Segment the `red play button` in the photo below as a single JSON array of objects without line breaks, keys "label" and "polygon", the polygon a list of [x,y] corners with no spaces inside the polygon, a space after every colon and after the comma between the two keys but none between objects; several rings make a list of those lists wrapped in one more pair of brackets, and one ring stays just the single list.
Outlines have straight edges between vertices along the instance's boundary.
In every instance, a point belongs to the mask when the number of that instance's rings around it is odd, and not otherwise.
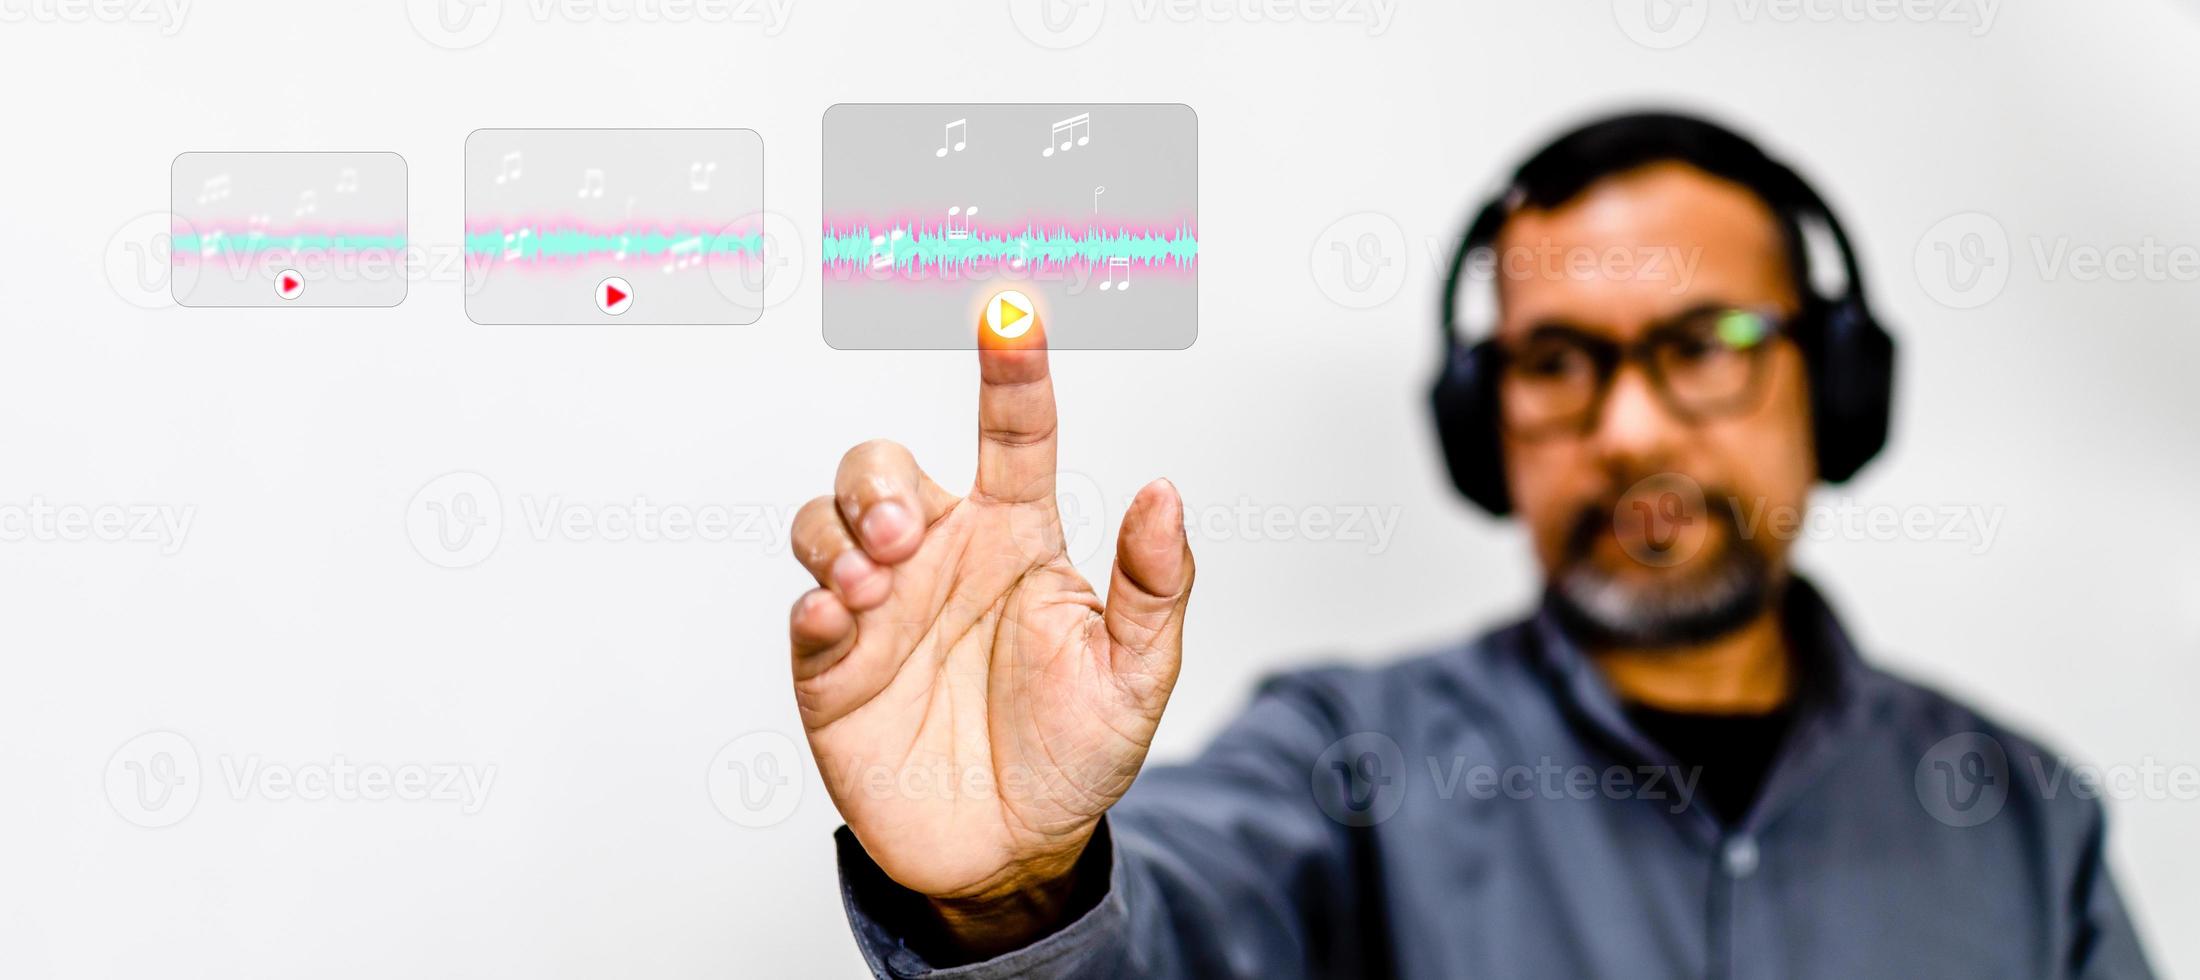
[{"label": "red play button", "polygon": [[601,312],[608,315],[616,316],[624,313],[631,306],[633,299],[633,291],[631,285],[621,277],[608,277],[600,282],[596,291],[596,302]]},{"label": "red play button", "polygon": [[293,300],[302,294],[303,284],[302,276],[294,270],[285,270],[278,272],[275,281],[275,287],[279,297],[286,300]]}]

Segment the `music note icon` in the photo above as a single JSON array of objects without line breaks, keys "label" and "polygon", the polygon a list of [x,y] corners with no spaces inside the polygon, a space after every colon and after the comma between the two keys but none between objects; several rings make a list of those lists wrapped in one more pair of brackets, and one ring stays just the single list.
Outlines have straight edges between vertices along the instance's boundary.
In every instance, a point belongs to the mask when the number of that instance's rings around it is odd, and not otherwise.
[{"label": "music note icon", "polygon": [[946,124],[943,128],[943,145],[935,151],[935,156],[945,158],[951,151],[960,152],[966,148],[968,137],[968,119],[959,119]]},{"label": "music note icon", "polygon": [[298,205],[294,211],[294,217],[301,217],[317,213],[317,191],[310,188],[301,192]]},{"label": "music note icon", "polygon": [[619,238],[618,245],[613,257],[615,261],[624,261],[628,258],[631,241],[631,232],[624,230],[631,227],[632,216],[635,200],[631,196],[625,206],[625,222],[622,226],[622,232]]},{"label": "music note icon", "polygon": [[522,176],[521,168],[523,161],[522,151],[515,151],[504,154],[501,159],[499,170],[493,182],[500,185],[515,181]]},{"label": "music note icon", "polygon": [[605,174],[601,169],[590,168],[584,171],[583,183],[578,192],[578,198],[601,198],[604,192]]},{"label": "music note icon", "polygon": [[971,206],[966,209],[959,207],[951,207],[946,225],[945,237],[950,240],[967,240],[970,236],[970,218],[976,214],[977,206]]},{"label": "music note icon", "polygon": [[201,192],[197,196],[197,204],[206,204],[225,199],[229,196],[232,181],[230,175],[224,174],[206,179],[203,183]]},{"label": "music note icon", "polygon": [[[1130,286],[1128,271],[1129,258],[1125,257],[1115,257],[1109,259],[1107,263],[1107,279],[1098,286],[1103,291],[1109,290],[1112,286],[1118,291],[1127,291]],[[1116,279],[1116,273],[1119,269],[1123,272],[1123,278],[1119,283]]]},{"label": "music note icon", "polygon": [[667,261],[663,269],[668,275],[678,269],[683,269],[701,262],[702,239],[697,235],[675,243],[667,250]]},{"label": "music note icon", "polygon": [[874,236],[871,241],[872,250],[871,269],[881,270],[894,266],[896,262],[894,248],[904,236],[903,230],[896,228],[891,231],[889,236]]},{"label": "music note icon", "polygon": [[503,235],[503,250],[502,257],[508,261],[520,257],[525,247],[527,241],[532,235],[531,229],[524,228],[514,233],[507,233]]},{"label": "music note icon", "polygon": [[691,165],[689,183],[691,190],[698,191],[707,191],[717,166],[714,160],[709,162],[696,162]]},{"label": "music note icon", "polygon": [[355,168],[343,168],[338,176],[334,189],[337,194],[347,194],[356,193],[359,189],[359,171]]},{"label": "music note icon", "polygon": [[1091,138],[1091,117],[1088,111],[1057,122],[1050,127],[1049,141],[1041,156],[1050,157],[1058,150],[1067,151],[1075,147],[1088,145]]}]

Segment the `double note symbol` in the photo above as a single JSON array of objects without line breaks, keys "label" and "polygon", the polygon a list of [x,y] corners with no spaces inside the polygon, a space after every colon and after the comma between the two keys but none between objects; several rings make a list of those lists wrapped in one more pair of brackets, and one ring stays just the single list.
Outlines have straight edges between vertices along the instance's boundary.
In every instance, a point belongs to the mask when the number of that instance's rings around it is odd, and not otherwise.
[{"label": "double note symbol", "polygon": [[966,209],[961,207],[951,207],[948,213],[948,219],[945,226],[945,237],[950,240],[962,241],[971,237],[970,220],[978,208],[974,205]]},{"label": "double note symbol", "polygon": [[[1130,287],[1129,274],[1129,259],[1125,257],[1113,257],[1108,259],[1106,267],[1106,279],[1097,287],[1105,292],[1113,288],[1119,292],[1127,291]],[[1117,281],[1117,274],[1120,270],[1122,276],[1121,280]]]}]

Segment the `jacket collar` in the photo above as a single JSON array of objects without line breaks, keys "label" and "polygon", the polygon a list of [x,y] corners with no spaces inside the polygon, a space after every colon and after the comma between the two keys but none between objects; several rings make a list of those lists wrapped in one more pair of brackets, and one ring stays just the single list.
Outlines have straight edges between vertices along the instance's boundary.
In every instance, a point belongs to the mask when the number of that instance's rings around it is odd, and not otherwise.
[{"label": "jacket collar", "polygon": [[[1757,800],[1739,829],[1757,828],[1777,815],[1837,755],[1847,736],[1867,716],[1874,672],[1865,664],[1831,607],[1807,578],[1791,574],[1780,599],[1782,628],[1796,665],[1792,724]],[[1621,702],[1587,652],[1563,629],[1547,598],[1528,625],[1529,652],[1571,720],[1609,748],[1639,763],[1673,765],[1673,757],[1642,734],[1627,717]],[[1719,832],[1699,809],[1692,808],[1713,837]]]}]

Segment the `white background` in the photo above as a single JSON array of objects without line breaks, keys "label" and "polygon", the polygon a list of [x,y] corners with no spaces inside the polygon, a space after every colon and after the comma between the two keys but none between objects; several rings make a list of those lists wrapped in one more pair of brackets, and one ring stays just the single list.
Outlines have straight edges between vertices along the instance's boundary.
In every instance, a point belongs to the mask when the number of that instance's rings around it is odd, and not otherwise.
[{"label": "white background", "polygon": [[[1172,476],[1193,508],[1397,512],[1392,541],[1277,540],[1223,518],[1201,540],[1184,673],[1157,752],[1181,758],[1242,704],[1257,674],[1323,657],[1377,660],[1498,621],[1533,594],[1519,531],[1472,515],[1444,486],[1423,410],[1439,254],[1469,205],[1521,151],[1592,110],[1658,102],[1716,111],[1804,165],[1851,221],[1904,356],[1892,450],[1847,492],[1866,506],[2000,508],[1992,547],[1969,541],[1814,540],[1802,556],[1879,661],[1946,686],[2096,765],[2200,767],[2190,694],[2200,683],[2200,572],[2194,565],[2195,282],[2170,274],[2121,283],[2042,265],[2032,247],[2200,246],[2192,93],[2200,90],[2200,10],[2168,2],[1998,5],[1992,24],[1877,21],[1860,5],[1815,24],[1738,0],[1692,0],[1697,34],[1630,37],[1629,4],[1407,4],[1387,25],[1271,20],[1268,7],[1167,11],[1113,0],[1066,37],[1019,30],[1011,6],[796,2],[783,23],[603,23],[603,7],[546,12],[503,0],[478,45],[448,51],[398,3],[197,3],[174,30],[1,1],[0,76],[7,89],[0,386],[0,506],[141,506],[194,515],[182,542],[14,539],[0,546],[0,974],[12,976],[855,976],[861,969],[837,905],[828,799],[807,769],[764,812],[720,808],[709,790],[721,748],[800,738],[784,661],[784,614],[807,577],[773,540],[583,541],[532,532],[525,507],[678,504],[785,515],[828,486],[841,451],[872,435],[904,440],[951,487],[973,469],[974,366],[968,353],[834,352],[820,341],[815,261],[757,325],[719,328],[480,327],[466,321],[456,272],[429,268],[395,310],[146,310],[123,261],[165,203],[169,159],[184,149],[393,149],[409,160],[412,239],[445,252],[459,242],[463,139],[474,127],[750,126],[765,137],[768,202],[815,244],[820,113],[835,101],[1185,101],[1201,119],[1202,333],[1190,351],[1057,355],[1064,461],[1115,507],[1152,475]],[[2200,800],[2112,800],[2114,861],[2159,968],[2200,973],[2200,823]],[[495,766],[479,813],[449,801],[306,801],[228,785],[224,765],[324,766]],[[503,508],[496,549],[470,568],[438,568],[407,529],[416,494],[452,470],[485,476]],[[167,828],[139,827],[115,776],[145,731],[174,731],[200,764],[199,798]],[[1918,271],[1944,218],[1972,211],[2005,234],[2001,288],[1963,293]],[[1342,289],[1337,245],[1396,226],[1371,289]]]}]

